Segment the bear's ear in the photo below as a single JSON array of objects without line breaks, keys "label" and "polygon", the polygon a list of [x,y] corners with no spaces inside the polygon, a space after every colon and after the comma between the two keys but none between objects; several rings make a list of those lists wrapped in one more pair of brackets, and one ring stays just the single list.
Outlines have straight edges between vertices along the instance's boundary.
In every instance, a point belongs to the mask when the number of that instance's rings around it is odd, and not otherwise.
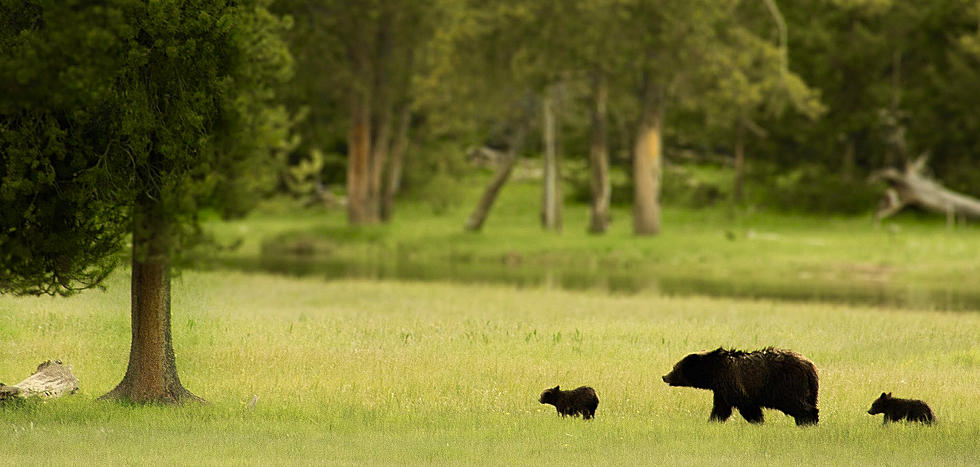
[{"label": "bear's ear", "polygon": [[556,385],[553,389],[556,391],[558,391],[560,386],[558,385]]},{"label": "bear's ear", "polygon": [[889,395],[884,392],[882,392],[880,398],[882,398],[883,399],[889,397],[887,396]]},{"label": "bear's ear", "polygon": [[888,398],[891,398],[892,396],[892,392],[889,392],[887,395]]}]

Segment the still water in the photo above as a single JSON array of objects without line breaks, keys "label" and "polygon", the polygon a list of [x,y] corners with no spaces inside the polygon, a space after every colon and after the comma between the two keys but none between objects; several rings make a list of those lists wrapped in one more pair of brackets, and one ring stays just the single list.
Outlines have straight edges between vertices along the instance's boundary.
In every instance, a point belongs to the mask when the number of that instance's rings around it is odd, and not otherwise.
[{"label": "still water", "polygon": [[259,271],[293,276],[318,277],[328,280],[350,278],[384,280],[432,281],[464,283],[503,284],[521,288],[551,288],[601,291],[616,294],[655,293],[683,296],[687,295],[817,302],[950,311],[980,311],[980,290],[964,287],[936,288],[916,287],[899,284],[851,281],[770,281],[732,277],[699,277],[669,272],[620,268],[558,268],[532,264],[513,264],[506,262],[472,262],[468,261],[422,262],[399,258],[376,258],[359,261],[340,261],[327,258],[292,255],[278,255],[255,258],[228,258],[219,261],[218,266],[250,271]]}]

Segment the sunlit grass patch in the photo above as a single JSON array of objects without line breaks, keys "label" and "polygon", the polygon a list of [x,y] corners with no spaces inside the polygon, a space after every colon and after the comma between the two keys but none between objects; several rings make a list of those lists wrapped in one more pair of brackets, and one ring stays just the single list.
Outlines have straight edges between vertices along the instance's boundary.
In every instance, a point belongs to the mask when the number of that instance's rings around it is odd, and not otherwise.
[{"label": "sunlit grass patch", "polygon": [[[0,328],[5,342],[0,358],[0,378],[9,385],[27,376],[40,361],[57,357],[72,365],[83,389],[78,395],[21,409],[0,410],[0,427],[8,436],[3,455],[12,462],[73,463],[82,458],[98,463],[265,464],[376,463],[603,464],[895,464],[976,464],[980,401],[976,386],[980,317],[975,313],[944,313],[643,294],[627,296],[496,286],[302,279],[228,272],[210,273],[187,271],[174,283],[173,334],[182,383],[211,402],[205,406],[135,407],[94,402],[124,375],[129,341],[128,282],[123,271],[111,278],[108,293],[93,291],[68,299],[0,297]],[[707,423],[712,397],[707,391],[668,387],[659,377],[688,352],[726,346],[750,350],[770,345],[795,349],[813,360],[819,368],[821,423],[803,430],[778,411],[765,411],[766,425],[751,426],[736,414],[725,424]],[[864,413],[881,391],[927,400],[939,420],[934,427],[898,425],[882,427],[880,418]],[[597,390],[600,401],[595,420],[563,419],[536,399],[542,390],[560,383],[565,389],[588,384]]]}]

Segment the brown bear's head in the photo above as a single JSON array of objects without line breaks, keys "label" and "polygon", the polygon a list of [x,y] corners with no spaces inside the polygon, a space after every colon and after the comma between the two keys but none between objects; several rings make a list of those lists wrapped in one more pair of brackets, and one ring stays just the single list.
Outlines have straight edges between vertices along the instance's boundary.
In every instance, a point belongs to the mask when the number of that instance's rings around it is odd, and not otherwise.
[{"label": "brown bear's head", "polygon": [[889,400],[891,399],[891,393],[885,393],[883,392],[878,399],[873,402],[871,407],[868,411],[868,414],[873,415],[884,413],[884,412]]},{"label": "brown bear's head", "polygon": [[693,387],[703,389],[714,389],[714,382],[722,368],[725,353],[724,349],[720,348],[713,351],[690,354],[686,356],[673,367],[672,371],[662,377],[663,381],[671,386]]},{"label": "brown bear's head", "polygon": [[560,391],[559,386],[555,386],[554,388],[550,388],[545,390],[540,396],[539,401],[542,404],[549,404],[553,405],[557,402]]}]

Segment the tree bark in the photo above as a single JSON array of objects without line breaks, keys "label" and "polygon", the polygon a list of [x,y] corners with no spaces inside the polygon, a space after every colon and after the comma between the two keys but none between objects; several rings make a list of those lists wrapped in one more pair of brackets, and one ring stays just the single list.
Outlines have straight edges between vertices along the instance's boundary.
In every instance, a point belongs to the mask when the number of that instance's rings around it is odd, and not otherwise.
[{"label": "tree bark", "polygon": [[373,127],[379,129],[371,145],[371,153],[369,163],[369,178],[367,190],[367,208],[370,212],[370,224],[382,220],[381,210],[383,187],[383,175],[388,164],[391,136],[391,108],[383,108]]},{"label": "tree bark", "polygon": [[662,103],[654,89],[648,89],[642,99],[642,115],[638,128],[634,148],[633,163],[634,199],[633,211],[634,231],[635,235],[654,235],[660,232],[661,211],[660,200],[662,161]]},{"label": "tree bark", "polygon": [[371,121],[371,88],[369,54],[365,41],[354,41],[349,50],[350,56],[357,81],[353,83],[349,98],[350,112],[350,124],[348,134],[348,159],[347,174],[348,220],[350,224],[356,225],[373,223],[376,219],[376,211],[371,209],[370,202],[371,158],[372,154],[371,145],[372,128]]},{"label": "tree bark", "polygon": [[556,128],[555,101],[553,93],[550,89],[546,91],[542,102],[544,153],[543,157],[544,167],[542,180],[543,184],[541,216],[543,229],[561,231],[560,165],[556,145]]},{"label": "tree bark", "polygon": [[407,104],[402,106],[399,112],[398,127],[395,136],[390,155],[390,159],[385,182],[381,206],[381,220],[385,222],[389,222],[393,214],[394,198],[400,190],[404,155],[407,149],[409,139],[408,135],[411,118],[411,107]]},{"label": "tree bark", "polygon": [[508,179],[523,149],[531,112],[528,103],[529,99],[525,99],[523,115],[518,118],[514,129],[512,133],[506,155],[500,161],[494,177],[486,187],[475,208],[465,224],[464,230],[474,232],[479,231],[486,220],[500,190]]},{"label": "tree bark", "polygon": [[603,234],[607,229],[611,220],[610,213],[611,188],[609,178],[609,164],[607,134],[607,104],[608,96],[606,84],[604,77],[600,72],[596,72],[593,76],[591,119],[590,159],[591,171],[591,195],[589,233]]},{"label": "tree bark", "polygon": [[169,256],[170,226],[149,195],[142,195],[134,214],[135,220],[131,282],[131,347],[128,366],[123,380],[111,391],[99,399],[119,400],[137,403],[179,403],[190,400],[203,401],[182,386],[178,376],[171,337],[170,288],[170,260]]},{"label": "tree bark", "polygon": [[367,203],[372,223],[381,220],[381,210],[383,183],[383,174],[387,165],[391,143],[391,138],[393,113],[389,74],[389,64],[392,50],[391,23],[391,12],[385,9],[380,18],[376,38],[377,48],[371,68],[373,72],[372,107],[372,124],[371,147],[369,163],[369,171]]}]

